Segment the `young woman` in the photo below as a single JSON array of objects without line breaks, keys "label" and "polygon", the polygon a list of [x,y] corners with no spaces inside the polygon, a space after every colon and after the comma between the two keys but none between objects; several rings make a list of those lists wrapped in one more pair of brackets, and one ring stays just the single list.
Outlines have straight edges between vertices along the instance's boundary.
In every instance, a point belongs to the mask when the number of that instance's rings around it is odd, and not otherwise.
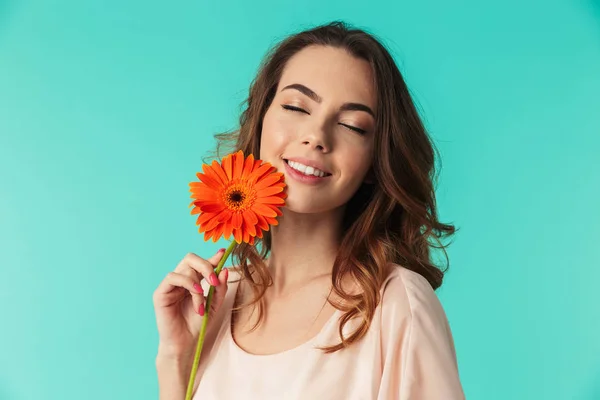
[{"label": "young woman", "polygon": [[[285,175],[287,196],[283,214],[259,242],[261,250],[242,242],[233,253],[240,264],[222,270],[218,278],[213,272],[224,251],[205,259],[191,253],[160,283],[153,297],[160,339],[156,361],[161,399],[184,399],[209,285],[216,287],[193,397],[198,400],[227,399],[407,399],[444,400],[463,399],[453,339],[447,317],[434,291],[442,284],[443,272],[431,262],[430,247],[444,248],[439,238],[455,233],[454,226],[438,222],[434,189],[435,149],[424,128],[398,68],[387,50],[371,35],[338,21],[293,35],[280,43],[267,57],[251,87],[238,131],[217,135],[217,139],[234,141],[232,147],[270,163]],[[322,175],[317,179],[305,179],[305,174]]]}]

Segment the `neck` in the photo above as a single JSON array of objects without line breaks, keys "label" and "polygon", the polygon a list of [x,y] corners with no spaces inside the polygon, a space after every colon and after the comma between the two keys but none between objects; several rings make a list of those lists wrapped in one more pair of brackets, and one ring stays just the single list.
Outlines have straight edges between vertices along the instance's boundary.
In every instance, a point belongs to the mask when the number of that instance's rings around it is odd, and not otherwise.
[{"label": "neck", "polygon": [[341,225],[344,207],[322,213],[309,214],[297,213],[283,208],[283,215],[278,218],[279,225],[271,227],[271,251],[270,256],[266,262],[273,278],[273,292],[282,293],[289,289],[307,282],[313,279],[330,275],[332,270],[339,246]]}]

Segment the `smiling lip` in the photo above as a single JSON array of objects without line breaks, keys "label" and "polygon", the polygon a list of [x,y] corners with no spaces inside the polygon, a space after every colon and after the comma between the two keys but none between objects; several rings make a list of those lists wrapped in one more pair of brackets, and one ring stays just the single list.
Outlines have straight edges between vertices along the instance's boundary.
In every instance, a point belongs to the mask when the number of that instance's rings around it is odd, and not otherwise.
[{"label": "smiling lip", "polygon": [[284,161],[286,174],[294,179],[303,183],[312,184],[318,184],[323,182],[333,175],[327,175],[323,177],[320,177],[312,175],[306,175],[299,171],[293,168],[286,162]]},{"label": "smiling lip", "polygon": [[331,174],[331,172],[327,170],[325,166],[318,162],[306,158],[300,157],[292,157],[290,158],[284,158],[284,160],[289,161],[294,161],[302,164],[308,166],[318,169],[326,173],[327,174]]}]

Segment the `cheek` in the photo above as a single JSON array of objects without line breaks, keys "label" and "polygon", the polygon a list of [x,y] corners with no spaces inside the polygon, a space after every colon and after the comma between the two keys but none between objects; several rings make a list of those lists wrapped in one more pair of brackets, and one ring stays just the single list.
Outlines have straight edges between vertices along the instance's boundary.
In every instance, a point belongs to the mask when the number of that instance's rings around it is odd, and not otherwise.
[{"label": "cheek", "polygon": [[260,151],[262,160],[265,160],[275,158],[278,154],[282,152],[285,144],[289,140],[290,134],[288,130],[286,130],[286,125],[281,121],[269,110],[265,115],[262,126]]},{"label": "cheek", "polygon": [[352,146],[347,149],[344,153],[342,161],[344,165],[343,170],[351,174],[351,176],[359,176],[363,177],[367,172],[371,164],[371,153],[369,148]]},{"label": "cheek", "polygon": [[290,124],[278,116],[267,113],[263,121],[261,140],[264,144],[270,148],[276,148],[290,140],[293,135]]}]

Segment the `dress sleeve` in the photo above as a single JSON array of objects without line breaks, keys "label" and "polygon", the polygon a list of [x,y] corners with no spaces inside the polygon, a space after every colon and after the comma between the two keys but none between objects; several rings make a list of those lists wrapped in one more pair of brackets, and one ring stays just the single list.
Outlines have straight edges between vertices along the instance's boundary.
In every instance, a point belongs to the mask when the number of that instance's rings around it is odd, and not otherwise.
[{"label": "dress sleeve", "polygon": [[447,317],[437,296],[427,280],[418,273],[397,266],[398,270],[386,283],[382,297],[381,334],[383,370],[378,400],[464,400],[465,398],[459,376],[454,343]]}]

